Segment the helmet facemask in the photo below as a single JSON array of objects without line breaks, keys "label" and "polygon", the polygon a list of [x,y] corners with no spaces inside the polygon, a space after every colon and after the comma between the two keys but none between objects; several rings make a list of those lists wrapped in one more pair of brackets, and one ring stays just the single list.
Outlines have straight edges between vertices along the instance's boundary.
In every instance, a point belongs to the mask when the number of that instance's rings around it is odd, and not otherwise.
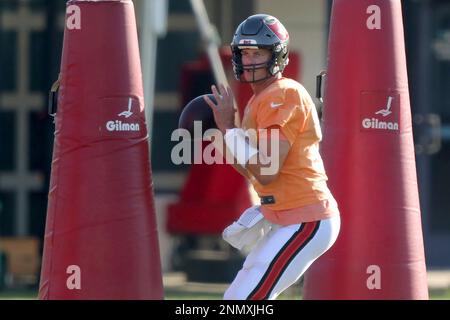
[{"label": "helmet facemask", "polygon": [[[233,49],[233,56],[232,61],[235,78],[241,82],[246,83],[254,83],[262,81],[267,79],[273,76],[279,72],[283,72],[284,66],[281,68],[277,61],[277,55],[272,51],[271,57],[268,61],[263,63],[257,64],[244,65],[242,62],[242,56],[240,47]],[[267,69],[267,75],[260,79],[255,80],[254,75],[255,77],[255,71],[259,69]],[[253,80],[246,80],[243,76],[245,70],[253,71]]]}]

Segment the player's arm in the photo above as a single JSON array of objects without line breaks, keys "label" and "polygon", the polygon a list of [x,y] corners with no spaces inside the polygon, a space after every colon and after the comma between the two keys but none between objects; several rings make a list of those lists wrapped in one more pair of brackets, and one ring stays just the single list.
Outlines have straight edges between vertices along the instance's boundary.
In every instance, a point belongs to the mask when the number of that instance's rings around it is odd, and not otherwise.
[{"label": "player's arm", "polygon": [[[247,172],[249,172],[260,184],[265,185],[269,184],[277,178],[290,150],[291,146],[288,140],[281,136],[281,137],[264,140],[260,142],[260,147],[263,143],[268,147],[258,149],[258,153],[251,157],[245,166]],[[278,139],[274,143],[274,139]]]},{"label": "player's arm", "polygon": [[[233,105],[234,98],[231,89],[222,85],[219,86],[219,90],[213,85],[211,89],[216,100],[217,104],[212,101],[205,95],[205,100],[212,109],[217,126],[224,135],[226,147],[232,145],[232,149],[228,148],[228,152],[237,160],[238,164],[232,165],[238,172],[250,179],[253,177],[262,184],[267,184],[275,180],[279,173],[281,167],[285,160],[290,149],[290,145],[287,140],[278,138],[275,143],[267,143],[267,148],[259,150],[257,146],[250,145],[247,141],[245,132],[239,128],[235,128],[234,117],[236,110]],[[268,136],[268,142],[270,141]]]},{"label": "player's arm", "polygon": [[227,156],[232,156],[232,159],[227,159],[227,162],[237,163],[232,166],[249,179],[254,179],[262,185],[267,185],[277,178],[290,150],[291,146],[288,140],[283,134],[279,126],[271,126],[260,139],[258,143],[248,138],[248,132],[238,128],[228,129],[224,137],[224,143]]},{"label": "player's arm", "polygon": [[[205,95],[205,100],[210,107],[211,107],[213,111],[216,124],[223,134],[225,134],[227,128],[235,128],[235,115],[236,111],[233,106],[234,97],[230,88],[226,88],[222,85],[219,87],[221,92],[219,93],[216,87],[213,84],[212,88],[212,92],[215,96],[217,102],[219,103],[217,105],[206,96]],[[226,162],[231,164],[233,168],[246,178],[250,179],[251,177],[245,168],[233,162]],[[223,148],[223,141],[219,144],[215,140],[216,148],[221,152],[222,156],[226,154]]]},{"label": "player's arm", "polygon": [[[286,159],[290,149],[290,144],[281,132],[279,126],[273,126],[269,132],[274,132],[274,130],[279,130],[275,136],[267,135],[268,138],[260,139],[259,144],[252,146],[246,141],[242,144],[238,142],[239,137],[233,136],[233,131],[227,133],[228,140],[225,138],[220,144],[216,144],[216,148],[224,155],[228,163],[232,165],[235,170],[248,179],[256,179],[260,184],[265,185],[270,183],[278,177],[280,170]],[[243,153],[249,156],[246,160],[242,160],[241,153]],[[246,133],[241,129],[233,128],[242,133]],[[255,153],[251,151],[255,149]]]},{"label": "player's arm", "polygon": [[235,170],[246,178],[251,180],[251,176],[249,173],[244,167],[237,164],[234,158],[230,158],[230,152],[227,152],[227,148],[224,144],[223,134],[218,136],[216,135],[209,137],[209,139],[213,144],[215,148],[216,152],[218,152],[225,158],[226,162],[226,164],[230,164]]}]

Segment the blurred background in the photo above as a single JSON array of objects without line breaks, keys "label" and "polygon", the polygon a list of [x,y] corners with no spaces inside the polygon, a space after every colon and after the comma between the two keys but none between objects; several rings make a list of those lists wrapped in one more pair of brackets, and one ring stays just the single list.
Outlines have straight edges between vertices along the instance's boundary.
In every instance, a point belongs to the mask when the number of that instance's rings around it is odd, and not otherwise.
[{"label": "blurred background", "polygon": [[[0,0],[0,291],[28,288],[32,294],[37,289],[45,225],[54,133],[53,120],[47,109],[49,90],[58,76],[62,49],[66,1],[58,0]],[[175,143],[170,140],[172,131],[177,128],[180,111],[191,98],[209,92],[209,87],[214,81],[212,70],[205,54],[205,47],[189,0],[154,1],[159,5],[158,17],[145,15],[144,0],[134,0],[140,40],[142,63],[154,77],[154,86],[147,78],[146,107],[150,109],[151,132],[150,136],[152,168],[161,257],[166,287],[184,287],[179,283],[225,283],[231,281],[243,257],[225,247],[217,232],[182,230],[169,225],[170,215],[169,208],[178,202],[188,180],[191,167],[187,165],[173,165],[170,156]],[[417,167],[427,267],[430,272],[436,270],[441,277],[431,281],[439,288],[450,286],[446,271],[450,269],[450,2],[443,0],[402,0],[411,104],[413,117]],[[300,81],[314,97],[316,89],[316,75],[326,68],[326,58],[331,0],[284,0],[276,1],[254,0],[204,0],[211,23],[216,27],[216,38],[220,47],[225,70],[232,83],[231,68],[227,48],[239,23],[251,14],[265,13],[277,16],[289,31],[291,42],[292,62],[290,75]],[[236,87],[239,92],[239,102],[245,101],[250,88]],[[152,34],[143,32],[143,25],[158,22]],[[222,291],[221,287],[213,286],[214,290]]]}]

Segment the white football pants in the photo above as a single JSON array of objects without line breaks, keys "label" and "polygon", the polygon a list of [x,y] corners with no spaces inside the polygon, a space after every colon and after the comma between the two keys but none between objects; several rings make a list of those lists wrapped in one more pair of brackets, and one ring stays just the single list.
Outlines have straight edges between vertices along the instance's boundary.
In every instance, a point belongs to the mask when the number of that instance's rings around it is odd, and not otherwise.
[{"label": "white football pants", "polygon": [[260,240],[246,258],[242,268],[224,294],[224,300],[249,300],[276,299],[278,295],[298,280],[314,261],[329,249],[336,241],[340,228],[340,217],[337,215],[329,219],[305,223],[284,226],[273,224],[271,229],[266,236]]}]

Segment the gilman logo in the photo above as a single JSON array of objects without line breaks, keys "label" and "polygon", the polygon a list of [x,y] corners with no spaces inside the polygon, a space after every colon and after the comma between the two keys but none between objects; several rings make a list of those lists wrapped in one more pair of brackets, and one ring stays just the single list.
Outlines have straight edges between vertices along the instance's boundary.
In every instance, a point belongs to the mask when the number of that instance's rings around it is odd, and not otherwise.
[{"label": "gilman logo", "polygon": [[[376,130],[385,130],[393,132],[399,132],[399,94],[389,94],[387,100],[385,107],[380,107],[379,101],[381,101],[383,95],[386,100],[386,96],[385,94],[370,92],[364,92],[361,99],[362,105],[362,117],[361,124],[363,129]],[[382,115],[382,118],[375,116]]]},{"label": "gilman logo", "polygon": [[106,123],[106,127],[108,131],[140,131],[140,127],[138,123],[124,123],[121,121],[118,120],[114,121],[109,121]]},{"label": "gilman logo", "polygon": [[[127,131],[140,131],[140,127],[138,123],[129,123],[123,122],[119,120],[114,120],[116,121],[108,121],[106,124],[106,129],[111,132],[116,131],[120,132]],[[119,118],[120,117],[128,118],[133,115],[133,112],[131,112],[132,104],[132,98],[129,98],[128,105],[128,109],[118,114]]]},{"label": "gilman logo", "polygon": [[362,126],[366,129],[371,129],[392,130],[399,130],[399,128],[398,123],[392,122],[379,121],[378,119],[374,118],[368,119],[370,118],[364,118],[362,122]]}]

